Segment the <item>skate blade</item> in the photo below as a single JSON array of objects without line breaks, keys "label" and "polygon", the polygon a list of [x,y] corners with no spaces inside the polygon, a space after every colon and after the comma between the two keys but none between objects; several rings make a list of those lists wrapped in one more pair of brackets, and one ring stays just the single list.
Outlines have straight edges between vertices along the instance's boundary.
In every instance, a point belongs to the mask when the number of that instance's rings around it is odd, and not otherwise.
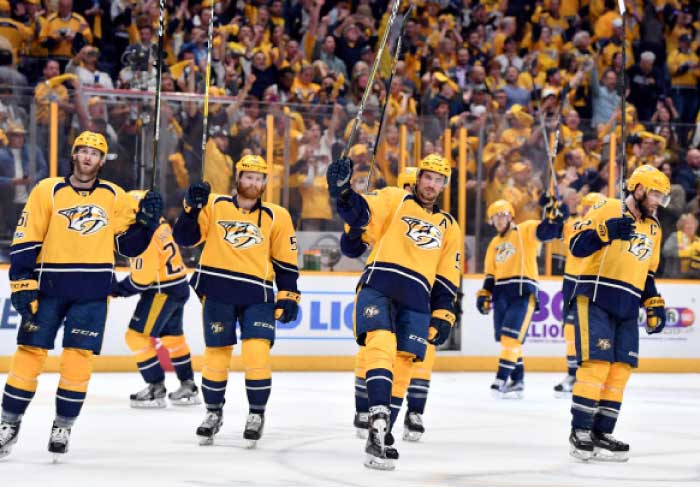
[{"label": "skate blade", "polygon": [[524,398],[524,394],[523,391],[516,391],[512,392],[509,392],[503,393],[501,397],[502,399],[511,400],[520,400]]},{"label": "skate blade", "polygon": [[214,441],[213,435],[212,437],[198,436],[199,440],[199,445],[202,446],[209,446],[213,445]]},{"label": "skate blade", "polygon": [[4,449],[0,449],[0,459],[1,459],[7,456],[11,453],[11,445],[7,445]]},{"label": "skate blade", "polygon": [[378,457],[368,454],[364,463],[364,467],[371,469],[387,471],[395,470],[395,465],[394,460],[390,459],[386,459]]},{"label": "skate blade", "polygon": [[500,391],[493,389],[490,390],[491,396],[495,399],[502,399],[504,398],[504,394]]},{"label": "skate blade", "polygon": [[173,406],[184,407],[196,405],[200,405],[202,402],[199,396],[195,396],[188,398],[174,399],[170,399],[170,401]]},{"label": "skate blade", "polygon": [[411,442],[416,442],[420,441],[421,438],[423,433],[421,432],[416,431],[404,430],[403,435],[403,440]]},{"label": "skate blade", "polygon": [[570,391],[554,391],[554,397],[557,398],[571,398],[572,394],[572,392]]},{"label": "skate blade", "polygon": [[367,439],[368,435],[368,430],[363,428],[356,428],[356,437],[362,439]]},{"label": "skate blade", "polygon": [[166,408],[167,404],[164,398],[162,399],[158,399],[151,401],[137,401],[131,400],[130,403],[131,408],[138,409],[153,409]]},{"label": "skate blade", "polygon": [[591,459],[597,462],[612,462],[623,463],[629,461],[629,452],[611,452],[607,450],[602,449],[595,447]]},{"label": "skate blade", "polygon": [[65,459],[65,453],[52,453],[52,463],[54,464],[58,464],[64,457]]},{"label": "skate blade", "polygon": [[258,440],[245,439],[247,449],[255,449],[257,445],[257,442]]},{"label": "skate blade", "polygon": [[590,461],[592,459],[593,453],[592,451],[580,450],[572,446],[570,448],[570,456],[581,461],[586,462]]}]

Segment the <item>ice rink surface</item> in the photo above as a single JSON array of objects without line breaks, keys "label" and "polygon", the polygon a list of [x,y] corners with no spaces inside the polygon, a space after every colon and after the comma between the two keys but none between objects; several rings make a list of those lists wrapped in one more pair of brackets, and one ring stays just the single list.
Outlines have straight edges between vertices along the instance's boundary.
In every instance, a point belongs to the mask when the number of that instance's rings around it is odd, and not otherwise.
[{"label": "ice rink surface", "polygon": [[[54,393],[58,378],[55,373],[42,376],[37,394],[24,419],[19,439],[11,455],[0,462],[0,485],[4,487],[46,486],[183,486],[187,487],[244,486],[558,486],[700,486],[700,376],[696,374],[636,374],[631,378],[615,435],[631,444],[631,460],[625,464],[582,464],[568,457],[569,400],[553,398],[552,387],[563,374],[527,374],[524,401],[496,401],[487,392],[493,375],[482,373],[435,373],[425,416],[427,431],[420,443],[409,444],[401,440],[403,410],[395,431],[401,457],[394,472],[368,470],[362,465],[364,441],[356,438],[351,423],[354,409],[352,373],[276,373],[273,377],[273,390],[267,414],[265,434],[255,450],[245,449],[242,431],[247,412],[242,373],[231,373],[223,426],[213,446],[199,447],[194,432],[204,415],[203,406],[157,410],[130,410],[127,395],[143,387],[138,374],[97,374],[93,377],[86,405],[73,431],[69,454],[57,465],[46,450],[54,408]],[[165,384],[174,390],[177,380],[170,373]]]}]

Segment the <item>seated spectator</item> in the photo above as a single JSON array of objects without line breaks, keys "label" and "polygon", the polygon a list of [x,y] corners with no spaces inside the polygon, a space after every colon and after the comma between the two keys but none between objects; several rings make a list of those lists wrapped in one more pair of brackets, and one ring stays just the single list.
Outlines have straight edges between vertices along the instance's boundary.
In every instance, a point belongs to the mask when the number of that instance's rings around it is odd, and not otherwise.
[{"label": "seated spectator", "polygon": [[698,221],[692,213],[685,213],[677,220],[676,231],[670,234],[666,239],[663,246],[662,253],[664,260],[664,276],[671,277],[682,277],[690,271],[690,263],[693,252],[693,244],[700,242],[700,239],[697,234]]}]

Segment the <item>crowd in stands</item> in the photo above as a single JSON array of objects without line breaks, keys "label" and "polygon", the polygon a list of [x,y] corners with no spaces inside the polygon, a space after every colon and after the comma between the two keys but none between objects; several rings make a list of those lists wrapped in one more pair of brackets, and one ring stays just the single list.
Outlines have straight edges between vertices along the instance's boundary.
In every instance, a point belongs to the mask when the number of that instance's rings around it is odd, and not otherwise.
[{"label": "crowd in stands", "polygon": [[[549,180],[547,140],[556,142],[555,171],[557,190],[572,209],[586,192],[610,192],[611,144],[621,150],[628,171],[646,162],[662,169],[672,178],[672,203],[658,214],[668,240],[663,253],[675,273],[694,273],[688,262],[698,252],[697,221],[700,216],[700,124],[698,120],[700,68],[700,3],[695,0],[626,0],[628,13],[624,28],[615,0],[404,0],[367,103],[356,143],[349,150],[355,166],[353,185],[362,190],[368,185],[369,161],[377,155],[371,186],[395,185],[399,168],[430,152],[441,152],[458,161],[460,128],[467,128],[468,235],[484,222],[474,212],[503,196],[513,203],[518,221],[542,216],[537,203]],[[393,0],[166,0],[160,173],[173,215],[189,182],[205,178],[217,192],[231,192],[234,162],[247,153],[266,154],[270,133],[273,137],[274,199],[288,206],[300,231],[339,229],[325,186],[325,168],[343,149],[367,83],[380,39],[388,25]],[[144,184],[151,159],[159,16],[158,0],[0,0],[0,220],[9,232],[32,184],[49,173],[50,102],[58,102],[59,174],[69,171],[69,151],[73,135],[84,128],[103,133],[110,143],[110,156],[103,175],[129,189]],[[203,97],[205,86],[208,26],[213,22],[207,154],[202,164]],[[398,28],[410,3],[416,7],[406,23],[403,44],[391,87],[387,85]],[[374,147],[383,105],[387,105],[381,143]],[[457,214],[457,197],[451,198],[451,211]],[[626,95],[626,108],[622,114],[621,94]],[[267,115],[273,115],[273,127],[267,128]],[[28,150],[30,135],[38,146]],[[626,140],[621,141],[624,116]],[[460,179],[452,178],[454,192]]]}]

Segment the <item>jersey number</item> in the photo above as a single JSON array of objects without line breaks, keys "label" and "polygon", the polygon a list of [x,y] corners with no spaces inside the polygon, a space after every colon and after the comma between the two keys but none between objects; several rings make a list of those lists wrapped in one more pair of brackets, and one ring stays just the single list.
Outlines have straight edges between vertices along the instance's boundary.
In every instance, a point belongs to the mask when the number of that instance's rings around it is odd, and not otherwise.
[{"label": "jersey number", "polygon": [[297,251],[297,237],[295,236],[291,236],[290,239],[290,250],[293,251]]},{"label": "jersey number", "polygon": [[177,254],[177,250],[173,242],[169,242],[168,244],[164,246],[164,249],[169,251],[170,255],[168,256],[165,264],[166,266],[166,271],[168,275],[176,274],[182,271],[183,266],[173,267],[172,261]]}]

